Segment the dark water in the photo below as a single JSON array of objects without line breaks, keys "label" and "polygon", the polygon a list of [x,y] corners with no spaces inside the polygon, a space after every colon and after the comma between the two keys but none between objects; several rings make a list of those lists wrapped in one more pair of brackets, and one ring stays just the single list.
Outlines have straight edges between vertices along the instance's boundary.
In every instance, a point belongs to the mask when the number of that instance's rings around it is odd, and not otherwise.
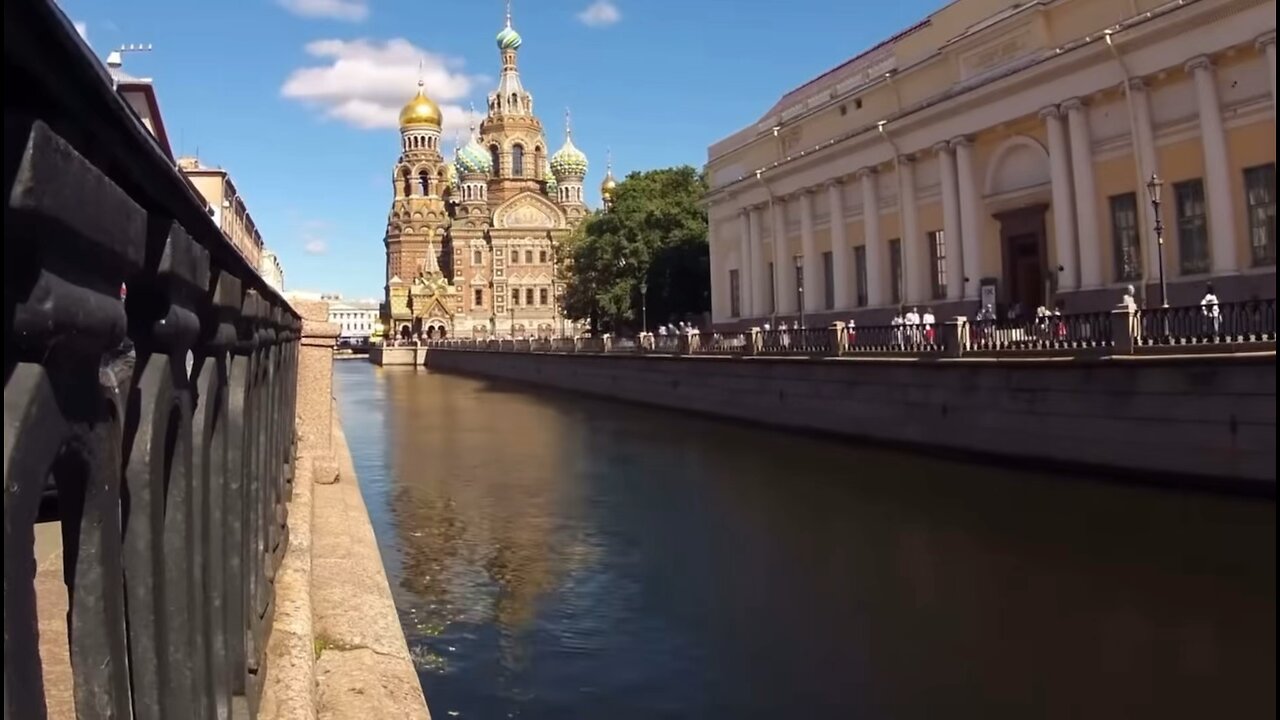
[{"label": "dark water", "polygon": [[478,380],[349,362],[336,364],[343,422],[428,700],[435,718],[1275,718],[1276,661],[1276,503],[1131,487],[938,460]]}]

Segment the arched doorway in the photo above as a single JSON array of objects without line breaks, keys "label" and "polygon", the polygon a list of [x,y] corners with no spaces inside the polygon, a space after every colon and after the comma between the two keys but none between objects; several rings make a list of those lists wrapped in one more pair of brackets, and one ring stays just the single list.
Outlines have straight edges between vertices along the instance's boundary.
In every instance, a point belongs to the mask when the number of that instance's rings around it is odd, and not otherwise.
[{"label": "arched doorway", "polygon": [[993,154],[986,176],[985,193],[989,208],[995,211],[992,216],[1000,223],[1000,245],[1002,273],[1000,295],[1007,304],[1018,306],[1022,314],[1033,313],[1040,305],[1049,305],[1056,288],[1049,270],[1050,265],[1045,218],[1049,206],[1051,174],[1048,152],[1037,140],[1026,136],[1014,136],[1005,141]]}]

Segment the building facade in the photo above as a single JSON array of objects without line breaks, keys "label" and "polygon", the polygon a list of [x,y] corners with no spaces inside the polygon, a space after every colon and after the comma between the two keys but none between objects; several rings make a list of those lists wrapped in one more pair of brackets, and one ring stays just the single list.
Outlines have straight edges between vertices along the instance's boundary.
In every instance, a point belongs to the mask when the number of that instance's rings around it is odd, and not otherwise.
[{"label": "building facade", "polygon": [[399,337],[432,337],[549,336],[566,331],[560,308],[561,285],[556,282],[556,256],[561,244],[587,213],[583,192],[588,158],[574,146],[567,120],[564,145],[551,155],[529,91],[524,89],[516,63],[522,40],[507,15],[506,25],[496,37],[502,67],[497,87],[488,97],[487,115],[450,161],[442,157],[440,144],[441,110],[421,89],[400,114],[401,152],[392,172],[394,195],[385,235],[386,261],[385,314],[389,331]]},{"label": "building facade", "polygon": [[[708,168],[713,320],[721,328],[802,321],[811,326],[834,320],[885,323],[903,306],[933,307],[936,317],[970,316],[987,303],[1001,313],[1058,305],[1067,313],[1111,308],[1132,284],[1146,304],[1159,305],[1161,254],[1170,305],[1197,303],[1211,280],[1222,302],[1275,297],[1275,0],[957,0],[915,25],[786,95],[757,123],[710,147]],[[1163,244],[1157,242],[1148,182],[1153,174],[1162,179]]]},{"label": "building facade", "polygon": [[283,293],[285,289],[283,268],[277,254],[264,248],[261,254],[258,269],[259,273],[268,284],[278,292]]},{"label": "building facade", "polygon": [[343,300],[340,295],[329,298],[329,322],[340,326],[339,342],[350,344],[365,343],[378,334],[381,328],[379,315],[380,303],[376,300]]},{"label": "building facade", "polygon": [[224,169],[204,166],[196,157],[183,157],[178,159],[178,167],[202,196],[210,209],[211,216],[245,259],[256,269],[260,267],[263,250],[263,241],[254,221],[228,172]]}]

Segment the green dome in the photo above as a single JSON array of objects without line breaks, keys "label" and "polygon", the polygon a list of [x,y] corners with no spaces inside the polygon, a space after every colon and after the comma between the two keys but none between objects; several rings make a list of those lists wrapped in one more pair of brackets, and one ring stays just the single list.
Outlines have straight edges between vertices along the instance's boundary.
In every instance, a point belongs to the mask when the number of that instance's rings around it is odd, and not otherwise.
[{"label": "green dome", "polygon": [[456,190],[459,186],[459,174],[454,164],[448,164],[445,169],[446,173],[446,178],[448,186],[451,190]]},{"label": "green dome", "polygon": [[457,150],[454,164],[458,175],[475,174],[492,174],[492,159],[489,152],[483,147],[473,135],[468,143]]},{"label": "green dome", "polygon": [[545,173],[544,178],[547,194],[554,198],[556,195],[558,187],[558,182],[553,172],[548,168]]},{"label": "green dome", "polygon": [[571,137],[567,137],[565,143],[550,159],[550,167],[557,180],[568,177],[583,177],[587,174],[588,164],[587,157],[573,143]]},{"label": "green dome", "polygon": [[522,45],[522,37],[508,24],[504,29],[499,32],[496,37],[496,41],[497,45],[500,50],[516,50]]}]

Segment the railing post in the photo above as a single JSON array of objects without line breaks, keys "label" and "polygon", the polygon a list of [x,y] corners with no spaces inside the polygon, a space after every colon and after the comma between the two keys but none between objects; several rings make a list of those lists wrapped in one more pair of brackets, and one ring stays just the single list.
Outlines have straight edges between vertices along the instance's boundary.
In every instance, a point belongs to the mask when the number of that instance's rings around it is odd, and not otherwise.
[{"label": "railing post", "polygon": [[832,335],[829,354],[836,357],[841,357],[847,350],[847,336],[845,323],[842,321],[834,321],[830,327],[830,331]]},{"label": "railing post", "polygon": [[763,337],[761,328],[757,327],[751,327],[747,333],[746,338],[746,345],[744,348],[744,355],[749,356],[759,355],[762,348]]},{"label": "railing post", "polygon": [[650,352],[654,349],[653,333],[643,332],[637,336],[638,353],[642,354]]},{"label": "railing post", "polygon": [[687,331],[678,333],[677,338],[677,354],[682,355],[687,355],[691,353],[693,338],[692,333]]},{"label": "railing post", "polygon": [[326,459],[332,457],[332,367],[335,342],[340,333],[340,325],[328,322],[329,307],[328,302],[292,299],[291,303],[303,319],[300,343],[300,354],[297,380],[302,391],[298,393],[297,421],[300,455],[311,455]]},{"label": "railing post", "polygon": [[1114,352],[1116,354],[1133,354],[1136,342],[1136,313],[1133,307],[1127,304],[1121,304],[1111,311],[1111,330]]},{"label": "railing post", "polygon": [[956,316],[946,322],[943,326],[942,338],[943,344],[943,353],[944,357],[957,358],[962,357],[968,345],[968,328],[967,319],[962,316]]},{"label": "railing post", "polygon": [[607,353],[611,351],[612,345],[612,334],[605,334],[602,338],[602,352]]}]

